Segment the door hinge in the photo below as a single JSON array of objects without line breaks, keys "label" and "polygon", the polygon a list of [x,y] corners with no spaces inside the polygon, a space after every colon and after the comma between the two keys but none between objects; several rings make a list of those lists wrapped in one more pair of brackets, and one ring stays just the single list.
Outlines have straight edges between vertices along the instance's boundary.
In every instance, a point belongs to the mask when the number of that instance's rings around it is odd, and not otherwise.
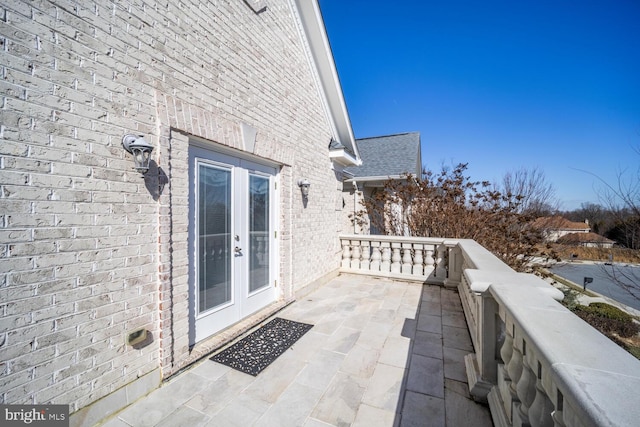
[{"label": "door hinge", "polygon": [[274,189],[277,190],[277,182],[274,181]]},{"label": "door hinge", "polygon": [[274,238],[277,238],[277,231],[274,231]]},{"label": "door hinge", "polygon": [[274,287],[277,287],[277,280],[274,280]]}]

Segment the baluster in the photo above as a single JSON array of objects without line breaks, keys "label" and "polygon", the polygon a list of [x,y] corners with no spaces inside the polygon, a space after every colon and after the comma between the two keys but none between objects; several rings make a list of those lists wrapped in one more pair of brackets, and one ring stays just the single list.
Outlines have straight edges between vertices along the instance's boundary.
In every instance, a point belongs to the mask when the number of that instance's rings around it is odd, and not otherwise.
[{"label": "baluster", "polygon": [[356,240],[352,240],[352,256],[350,265],[351,269],[359,270],[360,266],[360,261],[361,253],[360,242]]},{"label": "baluster", "polygon": [[444,280],[446,277],[446,267],[445,258],[446,246],[443,244],[438,245],[436,250],[437,254],[435,270],[435,277]]},{"label": "baluster", "polygon": [[544,390],[542,383],[542,367],[540,361],[538,363],[537,377],[535,387],[536,393],[534,401],[529,409],[529,419],[532,427],[551,427],[554,425],[552,416],[552,412],[554,409],[553,404]]},{"label": "baluster", "polygon": [[372,271],[380,271],[380,265],[381,255],[380,246],[380,242],[374,241],[372,241],[371,244],[372,249],[370,269]]},{"label": "baluster", "polygon": [[265,245],[264,241],[262,237],[254,237],[254,238],[257,242],[256,244],[257,248],[256,252],[256,256],[258,260],[259,265],[265,265]]},{"label": "baluster", "polygon": [[427,276],[431,274],[433,272],[434,268],[434,246],[432,245],[426,245],[425,248],[425,264],[424,275]]},{"label": "baluster", "polygon": [[513,335],[509,332],[505,326],[505,339],[503,344],[500,350],[500,355],[504,365],[505,374],[505,380],[510,380],[506,371],[506,367],[507,367],[510,361],[513,354]]},{"label": "baluster", "polygon": [[413,269],[413,275],[418,276],[423,276],[424,271],[424,267],[423,265],[424,261],[423,256],[423,249],[422,251],[423,245],[421,244],[413,244],[415,251]]},{"label": "baluster", "polygon": [[503,363],[498,366],[498,387],[504,406],[506,413],[510,415],[511,403],[511,394],[509,391],[511,383],[507,369],[513,354],[513,336],[516,331],[507,329],[506,320],[505,318],[505,338],[502,346],[500,350],[500,355]]},{"label": "baluster", "polygon": [[362,256],[361,258],[360,269],[363,270],[369,271],[370,269],[370,246],[369,248],[370,242],[368,241],[361,241]]},{"label": "baluster", "polygon": [[344,268],[349,268],[350,266],[351,251],[350,250],[350,240],[342,240],[343,249],[342,260],[341,266]]},{"label": "baluster", "polygon": [[536,377],[532,369],[531,369],[529,361],[530,357],[527,357],[527,350],[526,341],[523,340],[522,361],[522,372],[520,377],[516,386],[517,395],[520,402],[518,406],[518,415],[523,426],[529,424],[529,410],[536,396]]},{"label": "baluster", "polygon": [[402,246],[403,250],[402,263],[401,272],[404,274],[412,274],[412,258],[411,254],[412,248],[412,243],[403,243]]},{"label": "baluster", "polygon": [[381,242],[382,250],[382,259],[381,263],[380,270],[384,272],[389,272],[390,270],[391,251],[389,242]]},{"label": "baluster", "polygon": [[391,244],[392,249],[391,266],[391,272],[396,273],[400,273],[401,271],[401,262],[400,264],[401,258],[400,251],[401,243],[393,242]]},{"label": "baluster", "polygon": [[[511,358],[507,367],[507,372],[511,381],[509,385],[508,391],[511,398],[511,402],[519,402],[517,391],[517,385],[523,370],[522,359],[522,353],[518,347],[514,330],[513,350]],[[507,408],[509,417],[513,420],[512,413],[513,406],[511,405]]]},{"label": "baluster", "polygon": [[223,260],[227,258],[228,253],[229,249],[228,245],[220,245],[222,246],[219,246],[217,253],[218,252],[216,259],[219,260]]}]

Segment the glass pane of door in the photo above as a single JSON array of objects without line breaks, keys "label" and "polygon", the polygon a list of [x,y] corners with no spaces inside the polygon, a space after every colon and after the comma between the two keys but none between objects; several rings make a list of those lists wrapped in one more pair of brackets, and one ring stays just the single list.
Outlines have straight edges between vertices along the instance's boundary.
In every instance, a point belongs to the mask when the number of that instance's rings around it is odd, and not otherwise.
[{"label": "glass pane of door", "polygon": [[201,313],[222,305],[232,300],[231,269],[232,255],[230,249],[232,243],[231,228],[231,171],[204,164],[199,164],[198,177],[198,235],[199,241],[198,268],[198,309]]},{"label": "glass pane of door", "polygon": [[270,226],[269,207],[270,189],[268,177],[251,174],[249,176],[249,244],[249,293],[253,292],[269,285],[269,263],[270,257],[269,248]]}]

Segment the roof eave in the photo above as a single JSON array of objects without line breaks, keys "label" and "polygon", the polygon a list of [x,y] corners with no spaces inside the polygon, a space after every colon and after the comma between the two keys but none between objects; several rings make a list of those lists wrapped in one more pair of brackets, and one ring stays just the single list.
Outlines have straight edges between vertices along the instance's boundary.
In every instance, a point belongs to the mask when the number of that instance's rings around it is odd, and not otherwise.
[{"label": "roof eave", "polygon": [[351,178],[345,181],[348,182],[358,182],[362,183],[369,182],[383,181],[394,180],[406,180],[407,176],[405,175],[387,175],[385,176],[375,176],[355,177]]},{"label": "roof eave", "polygon": [[345,149],[333,149],[335,150],[330,150],[329,154],[330,160],[334,161],[343,166],[360,166],[362,163],[361,159],[354,156]]},{"label": "roof eave", "polygon": [[355,166],[361,162],[343,94],[321,13],[317,0],[294,0],[301,20],[325,97],[331,118],[337,134],[336,139],[353,153],[356,160]]}]

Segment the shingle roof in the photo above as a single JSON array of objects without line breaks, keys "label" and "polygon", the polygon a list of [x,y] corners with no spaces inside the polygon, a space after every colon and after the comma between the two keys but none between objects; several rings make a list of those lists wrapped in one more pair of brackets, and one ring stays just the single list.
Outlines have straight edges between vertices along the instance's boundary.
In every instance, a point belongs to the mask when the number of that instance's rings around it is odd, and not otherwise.
[{"label": "shingle roof", "polygon": [[561,237],[558,239],[558,243],[569,244],[594,243],[605,244],[612,244],[616,242],[603,236],[590,232],[588,233],[571,233]]},{"label": "shingle roof", "polygon": [[543,217],[537,218],[534,222],[534,226],[542,229],[559,230],[585,230],[589,231],[590,227],[587,223],[581,222],[574,222],[560,216],[554,216],[550,217]]},{"label": "shingle roof", "polygon": [[418,175],[421,173],[420,143],[420,132],[401,133],[400,134],[358,139],[356,141],[359,153],[363,162],[362,166],[345,168],[348,172],[353,173],[355,177],[398,176],[407,173]]}]

